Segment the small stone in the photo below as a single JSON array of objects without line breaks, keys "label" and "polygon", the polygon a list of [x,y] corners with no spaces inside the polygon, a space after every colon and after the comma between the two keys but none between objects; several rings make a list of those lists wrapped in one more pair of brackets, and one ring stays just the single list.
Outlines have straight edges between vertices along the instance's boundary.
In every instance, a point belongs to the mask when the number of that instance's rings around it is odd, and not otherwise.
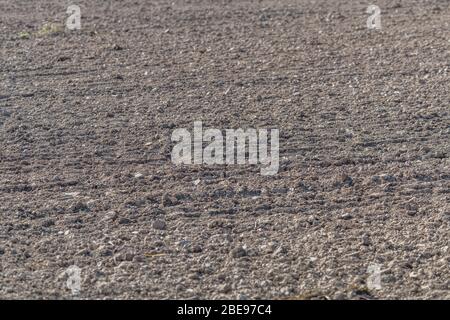
[{"label": "small stone", "polygon": [[407,215],[412,217],[416,215],[417,214],[413,211],[407,211],[407,213],[406,211]]},{"label": "small stone", "polygon": [[135,257],[134,255],[133,261],[136,262],[140,263],[145,262],[145,257],[141,255],[136,255]]},{"label": "small stone", "polygon": [[287,251],[285,247],[281,246],[279,246],[273,253],[272,255],[275,256],[279,256],[284,254],[288,252]]},{"label": "small stone", "polygon": [[60,56],[55,59],[59,62],[63,62],[71,59],[70,58],[69,56]]},{"label": "small stone", "polygon": [[276,194],[285,194],[289,192],[289,189],[287,188],[282,187],[280,188],[273,188],[271,191],[271,193]]},{"label": "small stone", "polygon": [[381,180],[380,176],[375,175],[374,177],[373,175],[371,179],[373,183],[377,183],[377,184],[381,182]]},{"label": "small stone", "polygon": [[124,49],[123,47],[117,44],[114,44],[112,47],[112,49],[116,51],[120,51]]},{"label": "small stone", "polygon": [[79,201],[74,203],[70,206],[70,210],[75,213],[82,211],[89,211],[89,208],[87,204],[83,202]]},{"label": "small stone", "polygon": [[340,218],[344,220],[349,220],[353,218],[353,216],[349,213],[344,213]]},{"label": "small stone", "polygon": [[109,249],[105,248],[107,247],[101,247],[103,248],[99,248],[98,253],[99,251],[99,255],[105,257],[114,255],[113,254],[113,252]]},{"label": "small stone", "polygon": [[353,186],[354,183],[352,178],[350,176],[346,175],[344,175],[342,181],[344,185],[348,187]]},{"label": "small stone", "polygon": [[113,259],[115,263],[119,263],[125,260],[125,255],[122,253],[117,253],[113,258]]},{"label": "small stone", "polygon": [[369,235],[365,234],[362,237],[362,244],[365,246],[369,246],[370,244],[370,239]]},{"label": "small stone", "polygon": [[74,255],[79,256],[86,256],[90,255],[90,251],[86,248],[84,248],[80,250]]},{"label": "small stone", "polygon": [[396,180],[396,178],[394,176],[386,174],[383,174],[381,177],[384,181],[389,182],[395,182]]},{"label": "small stone", "polygon": [[228,284],[224,284],[220,285],[218,289],[219,291],[220,292],[225,294],[229,293],[232,289],[230,285]]},{"label": "small stone", "polygon": [[282,289],[281,287],[280,293],[283,295],[287,296],[289,295],[291,291],[289,287],[283,287]]},{"label": "small stone", "polygon": [[77,197],[80,193],[78,192],[67,192],[63,194],[67,197],[73,198]]},{"label": "small stone", "polygon": [[297,182],[296,187],[305,192],[310,191],[311,191],[311,187],[306,184],[302,181],[298,181],[300,182]]},{"label": "small stone", "polygon": [[153,222],[153,228],[157,230],[165,230],[166,228],[166,222],[162,220],[157,220]]},{"label": "small stone", "polygon": [[118,215],[115,211],[110,211],[106,213],[101,219],[101,221],[113,221],[117,219]]},{"label": "small stone", "polygon": [[231,251],[231,254],[233,258],[238,258],[242,257],[247,256],[247,251],[242,247],[237,247]]},{"label": "small stone", "polygon": [[55,221],[52,219],[47,219],[43,221],[41,225],[43,226],[41,227],[49,227],[55,225]]},{"label": "small stone", "polygon": [[335,294],[333,298],[335,299],[333,300],[347,300],[347,298],[345,294],[343,293],[339,292]]},{"label": "small stone", "polygon": [[189,275],[189,279],[198,281],[199,280],[201,279],[200,275],[196,272],[194,272]]},{"label": "small stone", "polygon": [[189,251],[189,252],[194,253],[198,253],[202,252],[202,247],[199,245],[195,245],[191,247]]},{"label": "small stone", "polygon": [[178,244],[180,247],[185,248],[189,246],[190,242],[191,241],[186,240],[182,239],[184,240],[181,240]]},{"label": "small stone", "polygon": [[128,261],[132,261],[134,257],[134,254],[130,252],[126,252],[128,253],[125,253],[125,260]]},{"label": "small stone", "polygon": [[143,177],[143,174],[138,172],[139,173],[137,173],[133,176],[138,179]]},{"label": "small stone", "polygon": [[130,219],[122,217],[122,219],[121,217],[118,221],[119,224],[129,224],[131,222]]},{"label": "small stone", "polygon": [[171,198],[168,194],[165,194],[162,196],[161,205],[164,207],[172,206],[173,204],[173,202]]}]

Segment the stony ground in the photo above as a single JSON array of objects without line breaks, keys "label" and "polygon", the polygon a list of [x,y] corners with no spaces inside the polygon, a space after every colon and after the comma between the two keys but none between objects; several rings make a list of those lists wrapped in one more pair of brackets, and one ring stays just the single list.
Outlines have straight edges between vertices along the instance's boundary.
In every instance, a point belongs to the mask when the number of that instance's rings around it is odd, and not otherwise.
[{"label": "stony ground", "polygon": [[[72,32],[64,28],[68,2],[52,0],[26,1],[0,0],[0,298],[74,298],[66,285],[68,266],[81,267],[81,291],[77,298],[166,298],[375,299],[379,298],[450,299],[450,89],[450,2],[443,0],[380,0],[382,31],[366,29],[368,2],[347,0],[175,1],[78,1],[82,14],[82,30]],[[276,176],[261,176],[258,166],[176,166],[170,161],[172,131],[176,128],[192,129],[194,120],[214,128],[278,128],[280,132],[280,170]],[[368,269],[375,264],[381,267],[381,290],[367,285]]]}]

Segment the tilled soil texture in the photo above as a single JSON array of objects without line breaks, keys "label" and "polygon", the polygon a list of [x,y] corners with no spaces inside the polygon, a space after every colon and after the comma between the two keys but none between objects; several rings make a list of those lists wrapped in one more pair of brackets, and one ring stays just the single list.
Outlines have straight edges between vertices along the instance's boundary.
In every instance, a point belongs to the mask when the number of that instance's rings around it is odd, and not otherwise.
[{"label": "tilled soil texture", "polygon": [[[382,30],[369,30],[366,25],[368,1],[205,1],[78,1],[82,14],[80,31],[65,30],[68,1],[24,1],[0,0],[0,298],[212,298],[329,299],[426,298],[449,299],[450,147],[449,81],[450,53],[450,3],[443,0],[376,1],[381,10]],[[192,131],[194,121],[202,121],[205,128],[278,128],[280,132],[280,170],[275,176],[262,176],[258,165],[175,165],[171,162],[172,132],[179,127]],[[81,290],[77,296],[67,286],[67,268],[74,265],[81,269]],[[380,288],[366,282],[378,267],[381,273]]]}]

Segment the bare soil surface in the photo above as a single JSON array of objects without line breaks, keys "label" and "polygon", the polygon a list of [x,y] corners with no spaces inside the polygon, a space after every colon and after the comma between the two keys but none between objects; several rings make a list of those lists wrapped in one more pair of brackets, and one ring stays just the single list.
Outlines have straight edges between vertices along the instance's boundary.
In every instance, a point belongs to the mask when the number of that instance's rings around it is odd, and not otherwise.
[{"label": "bare soil surface", "polygon": [[[161,1],[78,1],[82,15],[80,31],[65,30],[68,1],[0,1],[0,298],[73,299],[64,271],[73,264],[81,268],[81,292],[74,298],[269,299],[450,299],[450,87],[450,3],[443,0],[375,1],[381,9],[382,30],[367,30],[367,1],[274,1]],[[171,134],[177,127],[192,130],[194,120],[212,128],[278,128],[280,132],[280,170],[276,176],[261,176],[258,165],[175,166],[171,161]],[[381,267],[381,289],[367,286],[370,265]]]}]

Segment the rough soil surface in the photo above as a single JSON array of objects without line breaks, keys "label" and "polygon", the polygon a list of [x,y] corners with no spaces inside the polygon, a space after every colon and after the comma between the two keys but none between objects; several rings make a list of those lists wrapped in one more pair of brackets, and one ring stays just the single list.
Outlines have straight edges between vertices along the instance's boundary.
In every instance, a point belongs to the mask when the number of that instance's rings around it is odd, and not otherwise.
[{"label": "rough soil surface", "polygon": [[[443,0],[373,1],[381,7],[382,31],[366,29],[368,1],[334,0],[312,1],[203,1],[78,1],[82,14],[81,31],[64,30],[68,2],[51,0],[27,1],[0,0],[0,298],[73,298],[63,273],[71,264],[81,268],[82,285],[78,298],[236,298],[305,299],[450,298],[450,87],[450,3]],[[185,127],[191,130],[198,119],[210,128],[280,128],[280,170],[276,176],[262,176],[258,166],[175,166],[170,159],[172,130]],[[371,264],[381,265],[381,290],[367,287],[368,269]]]}]

